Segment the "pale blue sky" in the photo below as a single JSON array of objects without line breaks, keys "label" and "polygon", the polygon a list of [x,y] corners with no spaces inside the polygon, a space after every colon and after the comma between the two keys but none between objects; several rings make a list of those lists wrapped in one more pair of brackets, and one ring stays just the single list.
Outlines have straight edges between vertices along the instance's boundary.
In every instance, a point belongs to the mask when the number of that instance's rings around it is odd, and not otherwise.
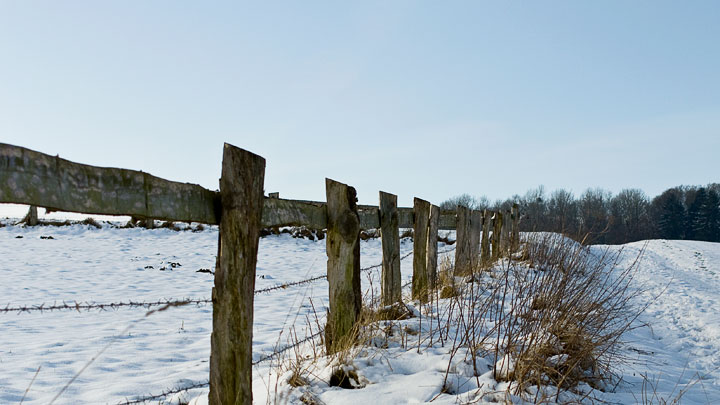
[{"label": "pale blue sky", "polygon": [[398,194],[403,206],[416,195],[436,203],[461,192],[503,199],[543,184],[549,190],[562,187],[580,194],[586,187],[602,187],[614,191],[637,186],[652,196],[673,185],[720,182],[720,1],[589,1],[463,2],[379,1],[346,2],[82,1],[0,1],[0,140],[84,163],[143,170],[164,178],[217,188],[223,141],[263,155],[267,160],[266,191],[280,191],[282,197],[323,200],[325,176],[356,186],[361,203],[376,204],[378,189]]}]

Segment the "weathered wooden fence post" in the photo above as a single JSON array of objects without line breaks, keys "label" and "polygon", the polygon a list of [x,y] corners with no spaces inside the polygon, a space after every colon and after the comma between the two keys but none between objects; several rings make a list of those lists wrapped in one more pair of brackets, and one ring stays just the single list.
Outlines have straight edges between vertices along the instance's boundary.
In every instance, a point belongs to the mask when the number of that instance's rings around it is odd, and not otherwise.
[{"label": "weathered wooden fence post", "polygon": [[517,203],[514,203],[512,207],[512,218],[511,241],[511,250],[515,253],[519,248],[519,241],[520,243],[519,234],[519,207]]},{"label": "weathered wooden fence post", "polygon": [[361,308],[360,259],[360,223],[357,204],[356,192],[354,188],[326,178],[327,218],[326,252],[328,257],[327,266],[327,273],[329,285],[329,313],[325,332],[327,353],[333,353],[348,338],[359,316]]},{"label": "weathered wooden fence post", "polygon": [[427,250],[428,226],[430,214],[431,204],[427,201],[415,197],[413,211],[414,215],[413,256],[412,299],[417,299],[423,302],[427,300],[428,296],[429,283],[427,269]]},{"label": "weathered wooden fence post", "polygon": [[213,328],[211,339],[209,403],[213,405],[240,404],[252,404],[252,352],[253,304],[257,255],[262,212],[265,159],[259,156],[225,143],[223,152],[222,173],[220,181],[220,193],[222,205],[217,259],[212,297],[213,303]]},{"label": "weathered wooden fence post", "polygon": [[397,196],[392,194],[386,193],[381,191],[379,194],[379,216],[381,231],[382,253],[383,253],[382,264],[381,299],[384,306],[390,305],[402,301],[401,290],[401,280],[399,238],[399,221],[397,205]]},{"label": "weathered wooden fence post", "polygon": [[457,245],[455,259],[455,275],[460,276],[471,274],[476,267],[478,263],[480,252],[480,243],[482,223],[482,212],[464,207],[458,206],[457,210],[456,241]]},{"label": "weathered wooden fence post", "polygon": [[457,276],[465,275],[469,273],[471,259],[470,258],[470,219],[470,209],[463,206],[457,206],[456,239],[455,262],[455,268],[454,275]]},{"label": "weathered wooden fence post", "polygon": [[471,260],[470,265],[474,272],[480,261],[480,247],[482,228],[482,212],[478,210],[472,210],[470,214],[470,256]]},{"label": "weathered wooden fence post", "polygon": [[511,248],[511,211],[507,209],[503,215],[503,220],[501,236],[502,241],[501,243],[504,254],[509,255]]},{"label": "weathered wooden fence post", "polygon": [[493,223],[492,249],[492,256],[493,260],[500,258],[502,254],[501,238],[503,221],[503,214],[499,211],[494,212]]},{"label": "weathered wooden fence post", "polygon": [[492,212],[486,209],[483,212],[482,240],[481,243],[481,258],[483,266],[488,265],[491,261],[490,241],[489,237],[489,233],[492,220]]},{"label": "weathered wooden fence post", "polygon": [[34,226],[38,225],[39,220],[38,219],[37,206],[33,205],[31,205],[28,212],[25,217],[21,222],[25,222],[26,225],[30,226]]},{"label": "weathered wooden fence post", "polygon": [[427,238],[427,251],[426,268],[428,276],[428,280],[430,289],[436,289],[437,274],[438,254],[437,246],[438,244],[438,231],[439,225],[440,211],[439,206],[431,205],[429,215]]}]

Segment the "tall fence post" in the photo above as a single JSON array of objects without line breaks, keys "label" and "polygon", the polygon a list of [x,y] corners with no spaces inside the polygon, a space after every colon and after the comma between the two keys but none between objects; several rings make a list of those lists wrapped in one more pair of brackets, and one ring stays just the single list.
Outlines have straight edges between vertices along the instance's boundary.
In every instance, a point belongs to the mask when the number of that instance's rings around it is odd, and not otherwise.
[{"label": "tall fence post", "polygon": [[501,238],[503,221],[503,214],[499,211],[494,212],[493,223],[492,249],[492,256],[493,260],[500,258],[502,254]]},{"label": "tall fence post", "polygon": [[488,265],[491,261],[490,241],[489,236],[490,229],[492,218],[492,212],[486,209],[483,212],[482,240],[481,241],[481,259],[483,266]]},{"label": "tall fence post", "polygon": [[423,302],[427,300],[429,286],[427,268],[427,249],[428,227],[431,204],[427,201],[418,198],[414,198],[414,211],[413,259],[412,299],[418,299]]},{"label": "tall fence post", "polygon": [[482,212],[476,210],[472,210],[466,207],[458,206],[457,210],[456,241],[457,245],[455,259],[455,276],[461,276],[471,274],[478,264],[480,253],[480,245],[482,222]]},{"label": "tall fence post", "polygon": [[440,211],[439,207],[431,204],[429,215],[427,238],[427,250],[426,269],[428,276],[428,280],[430,289],[435,289],[436,287],[437,276],[438,254],[437,246],[438,244],[438,234]]},{"label": "tall fence post", "polygon": [[400,262],[399,223],[397,203],[397,196],[392,194],[380,191],[379,196],[379,216],[381,232],[382,254],[383,254],[382,263],[381,297],[382,305],[386,306],[402,301],[401,290],[401,277]]},{"label": "tall fence post", "polygon": [[511,248],[511,211],[507,209],[503,215],[503,221],[501,235],[502,239],[501,246],[502,244],[503,253],[509,255]]},{"label": "tall fence post", "polygon": [[519,248],[519,207],[517,203],[514,203],[512,207],[512,218],[511,241],[511,251],[516,252]]},{"label": "tall fence post", "polygon": [[356,190],[354,188],[326,178],[327,223],[326,253],[328,257],[327,266],[327,273],[329,285],[329,313],[325,332],[327,353],[334,353],[339,345],[350,335],[360,313],[361,307],[360,264],[360,223],[357,204]]},{"label": "tall fence post", "polygon": [[471,266],[470,245],[471,240],[470,235],[470,209],[463,206],[457,206],[456,237],[455,264],[455,276],[465,275],[468,274]]},{"label": "tall fence post", "polygon": [[470,249],[471,267],[474,271],[479,263],[480,255],[480,249],[482,226],[482,212],[478,210],[472,210],[470,214]]},{"label": "tall fence post", "polygon": [[216,268],[214,279],[215,285],[212,291],[213,309],[213,329],[211,338],[209,405],[229,404],[252,404],[252,352],[253,304],[257,255],[262,214],[265,159],[259,156],[225,143],[223,155],[220,191],[222,207]]}]

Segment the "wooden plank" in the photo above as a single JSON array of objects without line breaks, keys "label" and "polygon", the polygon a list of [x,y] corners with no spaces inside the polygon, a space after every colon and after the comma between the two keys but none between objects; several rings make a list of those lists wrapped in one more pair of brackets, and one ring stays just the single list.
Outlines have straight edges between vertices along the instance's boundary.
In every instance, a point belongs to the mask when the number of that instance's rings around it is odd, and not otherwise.
[{"label": "wooden plank", "polygon": [[359,208],[358,212],[360,223],[361,230],[376,229],[381,227],[380,218],[380,212],[378,207],[370,206],[372,207],[366,206]]},{"label": "wooden plank", "polygon": [[323,229],[327,228],[327,224],[326,203],[290,200],[275,198],[265,198],[264,203],[262,222],[262,227],[289,226],[306,226],[312,229]]},{"label": "wooden plank", "polygon": [[452,210],[442,210],[440,213],[438,227],[439,230],[456,230],[456,211]]},{"label": "wooden plank", "polygon": [[428,226],[430,214],[431,204],[427,201],[418,198],[414,198],[414,205],[413,264],[412,293],[412,298],[417,299],[424,303],[428,298],[429,283],[427,269]]},{"label": "wooden plank", "polygon": [[379,204],[382,252],[381,301],[384,306],[390,305],[402,301],[401,288],[400,250],[397,200],[397,196],[392,194],[380,191],[379,196]]},{"label": "wooden plank", "polygon": [[220,183],[223,212],[220,226],[217,261],[214,279],[213,298],[213,328],[211,339],[209,405],[231,404],[252,404],[252,352],[253,304],[257,255],[263,205],[263,192],[265,160],[261,157],[225,143]]},{"label": "wooden plank", "polygon": [[414,228],[414,213],[413,208],[403,207],[398,208],[399,216],[399,228]]},{"label": "wooden plank", "polygon": [[431,290],[436,288],[437,284],[438,245],[438,229],[440,214],[439,206],[431,205],[429,215],[427,238],[426,247],[427,245],[426,260],[426,268],[429,287]]},{"label": "wooden plank", "polygon": [[178,221],[217,224],[219,219],[219,194],[194,184],[169,181],[135,170],[99,167],[81,164],[21,147],[0,143],[0,203],[16,203],[45,207],[54,211],[61,211],[108,215],[122,215]]},{"label": "wooden plank", "polygon": [[361,307],[360,266],[360,224],[356,199],[356,192],[354,188],[326,178],[327,213],[328,219],[326,246],[326,252],[328,257],[327,268],[327,273],[329,285],[329,309],[327,325],[325,332],[327,353],[334,353],[339,348],[347,344],[360,313]]},{"label": "wooden plank", "polygon": [[[313,201],[280,199],[268,197],[265,201],[263,213],[263,227],[289,226],[305,226],[315,229],[325,229],[327,225],[326,203]],[[377,229],[381,227],[380,220],[380,212],[378,207],[367,205],[358,205],[358,213],[360,221],[361,230]],[[414,224],[413,208],[398,207],[398,224],[400,228],[412,228]],[[439,230],[454,230],[456,225],[455,213],[451,211],[442,211],[439,218]]]}]

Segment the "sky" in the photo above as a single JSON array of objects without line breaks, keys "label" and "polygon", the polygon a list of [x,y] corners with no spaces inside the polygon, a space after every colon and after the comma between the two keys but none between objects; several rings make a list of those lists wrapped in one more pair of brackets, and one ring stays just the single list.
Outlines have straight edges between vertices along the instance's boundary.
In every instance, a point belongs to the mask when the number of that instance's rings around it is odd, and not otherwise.
[{"label": "sky", "polygon": [[177,1],[0,1],[0,140],[86,164],[142,170],[163,178],[217,189],[224,141],[266,158],[265,190],[292,199],[325,200],[325,177],[355,186],[362,204],[377,204],[379,190],[398,194],[400,205],[410,206],[414,196],[438,203],[461,192],[501,200],[544,184],[546,191],[564,187],[578,195],[588,187],[601,187],[616,193],[625,188],[641,188],[651,197],[674,185],[720,182],[720,2],[714,1],[495,1],[439,2],[421,1],[303,2]]}]

